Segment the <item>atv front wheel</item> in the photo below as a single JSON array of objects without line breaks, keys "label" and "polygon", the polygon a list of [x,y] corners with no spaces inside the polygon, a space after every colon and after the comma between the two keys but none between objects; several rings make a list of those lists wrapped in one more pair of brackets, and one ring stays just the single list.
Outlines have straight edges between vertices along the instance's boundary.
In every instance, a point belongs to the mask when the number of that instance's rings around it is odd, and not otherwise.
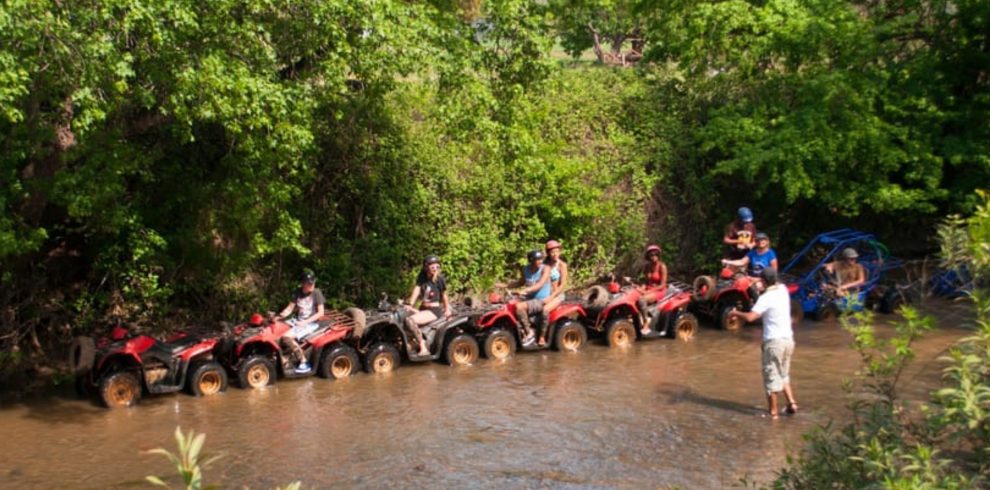
[{"label": "atv front wheel", "polygon": [[380,342],[371,346],[366,353],[364,361],[364,367],[367,372],[371,373],[380,374],[392,372],[399,368],[401,362],[401,358],[399,352],[393,344],[385,342]]},{"label": "atv front wheel", "polygon": [[103,376],[99,383],[99,394],[104,405],[109,408],[127,407],[132,406],[137,403],[142,394],[141,382],[136,374],[130,371],[119,371]]},{"label": "atv front wheel", "polygon": [[198,363],[193,365],[190,370],[187,381],[187,387],[190,393],[195,396],[207,396],[216,394],[225,391],[228,385],[228,377],[226,372],[222,366],[215,362],[211,362]]},{"label": "atv front wheel", "polygon": [[277,374],[272,363],[266,356],[260,355],[256,355],[249,358],[243,363],[238,371],[238,380],[241,388],[261,389],[276,382]]},{"label": "atv front wheel", "polygon": [[340,379],[348,377],[354,374],[359,368],[360,363],[357,352],[351,347],[347,345],[339,345],[323,355],[317,370],[317,374],[322,377],[330,379]]}]

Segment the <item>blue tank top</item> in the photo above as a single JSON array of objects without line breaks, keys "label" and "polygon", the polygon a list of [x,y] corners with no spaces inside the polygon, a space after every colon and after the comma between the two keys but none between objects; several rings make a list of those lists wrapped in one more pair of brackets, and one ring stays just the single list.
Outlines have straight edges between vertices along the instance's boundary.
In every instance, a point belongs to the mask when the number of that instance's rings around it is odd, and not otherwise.
[{"label": "blue tank top", "polygon": [[554,264],[554,265],[551,270],[550,277],[550,281],[548,282],[555,283],[559,281],[561,276],[558,268],[558,264]]},{"label": "blue tank top", "polygon": [[[543,266],[537,268],[534,272],[530,272],[531,267],[527,266],[524,269],[524,273],[525,283],[527,287],[531,286],[539,282],[542,275]],[[527,299],[544,299],[550,296],[551,288],[550,281],[546,281],[539,290],[527,294]]]}]

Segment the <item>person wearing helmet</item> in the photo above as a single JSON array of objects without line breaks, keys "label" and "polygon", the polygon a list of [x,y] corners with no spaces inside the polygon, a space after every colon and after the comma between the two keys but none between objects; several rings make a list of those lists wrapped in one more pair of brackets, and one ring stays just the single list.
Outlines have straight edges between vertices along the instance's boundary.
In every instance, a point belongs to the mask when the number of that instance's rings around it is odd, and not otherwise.
[{"label": "person wearing helmet", "polygon": [[530,315],[542,312],[546,299],[550,296],[552,289],[550,280],[551,268],[544,266],[545,252],[534,248],[527,255],[528,263],[522,270],[522,274],[519,280],[507,286],[511,288],[521,288],[516,292],[526,300],[516,303],[516,318],[520,325],[523,338],[522,344],[531,344],[535,339],[535,335],[531,326]]},{"label": "person wearing helmet", "polygon": [[736,260],[743,258],[754,245],[753,238],[758,230],[753,222],[753,212],[747,207],[740,207],[737,212],[737,219],[726,225],[723,239],[723,243],[725,247],[723,259]]},{"label": "person wearing helmet", "polygon": [[857,251],[851,247],[846,247],[840,253],[838,259],[825,265],[825,270],[835,278],[835,285],[830,286],[839,297],[844,296],[849,293],[855,293],[866,281],[866,273],[864,267],[857,262],[859,255]]},{"label": "person wearing helmet", "polygon": [[653,244],[648,246],[645,252],[645,256],[646,262],[643,268],[644,280],[643,286],[637,287],[642,294],[637,301],[637,307],[641,316],[641,333],[645,334],[649,334],[648,318],[647,311],[650,304],[656,303],[660,292],[666,289],[667,281],[667,266],[660,258],[661,248],[657,245]]},{"label": "person wearing helmet", "polygon": [[[546,255],[545,266],[550,269],[549,281],[551,289],[549,297],[546,299],[543,308],[544,318],[548,319],[551,312],[558,307],[563,301],[565,297],[565,289],[567,284],[568,272],[567,265],[564,261],[560,259],[561,251],[561,246],[559,242],[555,240],[551,240],[546,243],[545,250]],[[539,337],[538,342],[540,346],[546,345],[547,339],[548,328],[543,328]]]},{"label": "person wearing helmet", "polygon": [[[419,355],[424,356],[430,354],[420,327],[442,318],[451,317],[452,313],[447,292],[446,278],[440,272],[441,266],[439,257],[435,255],[430,255],[425,258],[422,268],[417,277],[415,285],[406,303],[407,308],[412,314],[406,317],[405,322],[407,327],[414,335],[419,347]],[[418,299],[420,301],[418,309],[414,308]]]},{"label": "person wearing helmet", "polygon": [[736,260],[722,259],[723,265],[732,267],[745,268],[748,275],[755,278],[759,278],[763,270],[768,267],[776,270],[778,266],[778,262],[776,253],[770,246],[770,240],[766,233],[759,232],[755,235],[756,246],[746,254],[743,258]]},{"label": "person wearing helmet", "polygon": [[318,320],[324,315],[325,299],[321,291],[315,287],[316,278],[312,271],[306,270],[301,274],[299,287],[293,294],[288,305],[272,319],[278,321],[291,315],[295,312],[295,317],[285,322],[292,326],[282,337],[282,340],[294,354],[298,362],[296,372],[301,374],[309,372],[312,368],[307,362],[303,351],[298,344],[299,340],[312,333],[319,327]]}]

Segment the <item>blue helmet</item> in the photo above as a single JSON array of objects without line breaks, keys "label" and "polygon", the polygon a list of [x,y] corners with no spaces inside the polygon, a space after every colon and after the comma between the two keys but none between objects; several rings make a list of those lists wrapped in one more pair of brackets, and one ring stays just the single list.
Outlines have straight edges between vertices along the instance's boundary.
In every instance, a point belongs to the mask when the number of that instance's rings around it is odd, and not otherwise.
[{"label": "blue helmet", "polygon": [[748,223],[753,221],[753,214],[751,210],[747,207],[739,207],[737,214],[740,221]]}]

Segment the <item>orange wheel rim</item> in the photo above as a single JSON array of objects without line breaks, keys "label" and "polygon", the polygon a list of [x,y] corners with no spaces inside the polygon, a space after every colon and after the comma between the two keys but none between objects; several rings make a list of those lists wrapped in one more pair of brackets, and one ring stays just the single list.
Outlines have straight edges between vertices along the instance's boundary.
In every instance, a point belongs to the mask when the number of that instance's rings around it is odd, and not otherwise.
[{"label": "orange wheel rim", "polygon": [[200,392],[206,395],[211,395],[219,392],[222,384],[220,374],[214,371],[209,371],[202,375],[199,380],[198,385]]}]

